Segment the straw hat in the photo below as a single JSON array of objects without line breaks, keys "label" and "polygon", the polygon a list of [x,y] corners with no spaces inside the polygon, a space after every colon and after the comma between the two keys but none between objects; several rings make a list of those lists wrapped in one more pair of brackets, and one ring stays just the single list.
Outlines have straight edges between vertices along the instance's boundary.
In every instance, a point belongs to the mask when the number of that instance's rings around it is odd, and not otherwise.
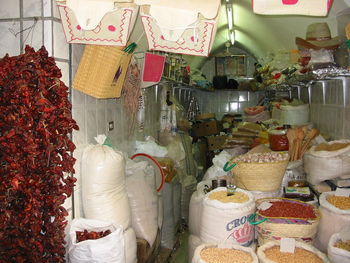
[{"label": "straw hat", "polygon": [[323,49],[321,48],[330,49],[335,49],[341,44],[341,40],[339,36],[333,38],[331,37],[331,33],[329,27],[327,23],[314,23],[312,24],[311,24],[307,27],[306,38],[305,40],[296,36],[296,45],[303,48],[316,49]]}]

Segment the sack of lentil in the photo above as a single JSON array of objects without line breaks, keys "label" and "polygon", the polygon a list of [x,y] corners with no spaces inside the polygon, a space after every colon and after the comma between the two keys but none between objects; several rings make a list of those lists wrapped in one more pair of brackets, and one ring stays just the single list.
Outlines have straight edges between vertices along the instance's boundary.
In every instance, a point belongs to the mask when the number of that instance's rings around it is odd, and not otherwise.
[{"label": "sack of lentil", "polygon": [[[336,233],[332,235],[328,244],[328,248],[327,250],[329,259],[330,259],[332,263],[339,263],[350,262],[350,238],[349,241],[346,237],[345,241],[341,236],[340,233]],[[349,232],[346,234],[349,235]]]},{"label": "sack of lentil", "polygon": [[257,255],[259,259],[260,263],[291,263],[289,262],[298,263],[330,263],[330,262],[326,255],[321,252],[314,247],[303,242],[296,241],[295,249],[294,253],[290,253],[280,252],[280,241],[269,241],[269,242],[259,247],[257,251]]},{"label": "sack of lentil", "polygon": [[188,242],[188,262],[191,263],[194,255],[195,249],[203,243],[198,236],[193,235],[189,235]]},{"label": "sack of lentil", "polygon": [[338,178],[338,177],[349,178],[350,172],[350,140],[337,140],[326,143],[323,143],[319,145],[311,147],[309,151],[304,156],[304,168],[307,174],[307,179],[311,184],[316,185],[323,181]]},{"label": "sack of lentil", "polygon": [[333,234],[339,232],[344,227],[350,225],[350,197],[335,196],[335,192],[325,192],[321,194],[319,199],[320,203],[320,208],[321,217],[318,231],[315,242],[315,246],[322,251],[326,252],[330,238]]},{"label": "sack of lentil", "polygon": [[192,263],[258,263],[258,258],[254,251],[250,248],[237,245],[233,245],[229,246],[225,243],[223,246],[219,245],[209,244],[202,244],[196,248],[192,261]]},{"label": "sack of lentil", "polygon": [[319,221],[319,211],[314,205],[292,199],[282,198],[267,198],[263,199],[256,200],[257,211],[255,215],[251,216],[248,220],[250,224],[255,225],[258,238],[259,245],[262,245],[267,242],[273,240],[277,240],[283,237],[295,238],[296,240],[304,242],[312,242],[316,234]]},{"label": "sack of lentil", "polygon": [[248,217],[254,213],[255,209],[255,204],[253,195],[247,191],[241,189],[237,189],[234,195],[227,196],[227,191],[226,187],[219,187],[205,195],[203,203],[200,226],[200,231],[199,238],[205,243],[220,243],[225,242],[238,245],[249,246],[253,243],[254,237],[254,227],[248,223]]}]

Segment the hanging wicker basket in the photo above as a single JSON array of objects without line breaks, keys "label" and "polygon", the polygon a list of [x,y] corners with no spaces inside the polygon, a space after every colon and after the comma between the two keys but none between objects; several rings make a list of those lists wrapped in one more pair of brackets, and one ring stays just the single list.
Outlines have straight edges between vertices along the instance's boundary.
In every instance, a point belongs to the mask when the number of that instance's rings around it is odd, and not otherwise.
[{"label": "hanging wicker basket", "polygon": [[128,66],[132,55],[120,49],[124,47],[110,46],[86,45],[85,49],[73,82],[73,88],[93,97],[101,99],[110,98],[116,98],[120,97]]}]

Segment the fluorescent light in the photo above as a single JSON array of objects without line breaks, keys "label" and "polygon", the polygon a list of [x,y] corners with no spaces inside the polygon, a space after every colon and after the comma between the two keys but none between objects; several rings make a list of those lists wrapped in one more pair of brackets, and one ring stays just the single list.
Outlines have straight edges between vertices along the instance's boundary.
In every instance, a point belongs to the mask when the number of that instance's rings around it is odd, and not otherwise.
[{"label": "fluorescent light", "polygon": [[231,31],[230,32],[230,40],[232,45],[234,45],[235,41],[235,35],[233,30]]},{"label": "fluorescent light", "polygon": [[228,24],[229,30],[232,30],[233,28],[233,12],[232,7],[227,6],[227,14]]}]

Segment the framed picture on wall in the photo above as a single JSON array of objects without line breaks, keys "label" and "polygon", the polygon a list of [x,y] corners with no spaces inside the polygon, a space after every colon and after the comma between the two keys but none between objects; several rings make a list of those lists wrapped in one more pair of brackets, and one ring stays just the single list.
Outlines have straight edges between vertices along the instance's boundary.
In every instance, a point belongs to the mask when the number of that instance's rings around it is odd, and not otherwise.
[{"label": "framed picture on wall", "polygon": [[216,75],[221,76],[225,75],[230,76],[246,76],[246,56],[244,55],[230,55],[232,56],[216,57],[215,58]]}]

